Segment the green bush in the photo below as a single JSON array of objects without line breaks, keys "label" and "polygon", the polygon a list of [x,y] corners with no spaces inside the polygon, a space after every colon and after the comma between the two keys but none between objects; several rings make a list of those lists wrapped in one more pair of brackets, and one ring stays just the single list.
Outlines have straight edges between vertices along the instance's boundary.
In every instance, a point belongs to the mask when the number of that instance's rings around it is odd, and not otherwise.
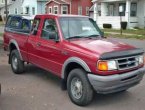
[{"label": "green bush", "polygon": [[125,30],[126,30],[127,26],[127,22],[121,22],[121,28]]},{"label": "green bush", "polygon": [[103,24],[103,28],[112,28],[112,25],[110,24]]}]

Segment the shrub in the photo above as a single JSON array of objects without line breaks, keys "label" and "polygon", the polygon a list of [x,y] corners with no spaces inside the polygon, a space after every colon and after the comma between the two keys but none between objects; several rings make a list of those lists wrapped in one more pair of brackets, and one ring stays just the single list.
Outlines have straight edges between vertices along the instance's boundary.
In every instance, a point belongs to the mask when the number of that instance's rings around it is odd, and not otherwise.
[{"label": "shrub", "polygon": [[103,24],[103,28],[112,28],[112,25],[110,24]]},{"label": "shrub", "polygon": [[125,30],[127,27],[127,22],[121,22],[121,28]]}]

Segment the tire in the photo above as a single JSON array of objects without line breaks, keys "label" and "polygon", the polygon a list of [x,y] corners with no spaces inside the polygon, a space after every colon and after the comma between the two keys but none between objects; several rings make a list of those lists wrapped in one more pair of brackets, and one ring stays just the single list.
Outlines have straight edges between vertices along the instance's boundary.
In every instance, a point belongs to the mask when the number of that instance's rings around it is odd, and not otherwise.
[{"label": "tire", "polygon": [[11,54],[10,55],[10,60],[12,71],[16,74],[20,74],[24,72],[24,63],[20,58],[20,56],[18,50],[12,50]]},{"label": "tire", "polygon": [[[67,81],[67,86],[68,94],[72,102],[80,106],[84,106],[89,104],[92,101],[93,97],[93,90],[87,78],[86,74],[87,74],[84,70],[80,69],[76,69],[72,70],[69,74]],[[79,94],[76,95],[76,91],[78,92],[79,90]]]}]

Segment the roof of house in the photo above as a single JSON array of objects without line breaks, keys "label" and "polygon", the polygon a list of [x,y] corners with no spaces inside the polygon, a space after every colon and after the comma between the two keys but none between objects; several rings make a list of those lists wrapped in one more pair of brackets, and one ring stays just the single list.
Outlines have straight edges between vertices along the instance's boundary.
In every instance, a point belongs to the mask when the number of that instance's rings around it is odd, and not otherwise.
[{"label": "roof of house", "polygon": [[69,4],[69,3],[63,0],[51,0],[46,3],[47,4],[51,3],[49,2],[54,2],[58,4]]}]

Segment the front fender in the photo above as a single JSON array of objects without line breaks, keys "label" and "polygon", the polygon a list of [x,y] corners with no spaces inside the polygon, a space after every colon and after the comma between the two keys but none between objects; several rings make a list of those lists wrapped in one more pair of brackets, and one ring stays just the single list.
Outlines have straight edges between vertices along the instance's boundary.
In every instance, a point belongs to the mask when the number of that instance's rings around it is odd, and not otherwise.
[{"label": "front fender", "polygon": [[62,69],[61,78],[64,79],[65,77],[65,70],[68,64],[74,62],[72,63],[76,63],[83,67],[83,69],[87,72],[91,72],[90,68],[89,67],[86,62],[81,59],[77,57],[71,57],[67,59],[64,63]]}]

